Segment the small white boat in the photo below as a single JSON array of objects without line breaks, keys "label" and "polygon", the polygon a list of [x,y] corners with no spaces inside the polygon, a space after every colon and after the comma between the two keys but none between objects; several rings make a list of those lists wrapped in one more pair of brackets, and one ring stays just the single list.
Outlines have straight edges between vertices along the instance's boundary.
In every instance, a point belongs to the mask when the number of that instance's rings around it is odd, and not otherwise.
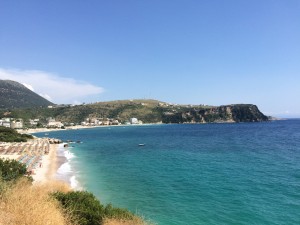
[{"label": "small white boat", "polygon": [[145,146],[145,144],[138,144],[138,146]]}]

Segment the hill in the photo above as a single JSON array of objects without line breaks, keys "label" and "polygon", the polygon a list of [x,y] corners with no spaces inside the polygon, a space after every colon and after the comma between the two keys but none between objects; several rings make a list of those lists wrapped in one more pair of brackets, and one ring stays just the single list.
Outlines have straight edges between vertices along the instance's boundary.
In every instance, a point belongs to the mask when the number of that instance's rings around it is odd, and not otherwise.
[{"label": "hill", "polygon": [[23,85],[17,82],[9,80],[0,80],[0,109],[4,109],[25,108],[36,107],[52,105],[54,104],[32,91],[27,88]]},{"label": "hill", "polygon": [[[133,117],[137,118],[145,123],[200,123],[223,122],[253,122],[268,121],[268,117],[259,111],[258,107],[252,104],[241,104],[221,106],[188,105],[170,104],[155,100],[118,100],[120,101],[100,102],[92,104],[62,107],[55,107],[51,109],[45,108],[14,109],[9,112],[10,117],[19,118],[23,118],[24,121],[35,118],[39,118],[41,122],[45,122],[47,117],[52,117],[64,123],[79,123],[83,121],[87,118],[111,118],[118,119],[122,124]],[[8,112],[2,111],[2,115],[8,114]]]}]

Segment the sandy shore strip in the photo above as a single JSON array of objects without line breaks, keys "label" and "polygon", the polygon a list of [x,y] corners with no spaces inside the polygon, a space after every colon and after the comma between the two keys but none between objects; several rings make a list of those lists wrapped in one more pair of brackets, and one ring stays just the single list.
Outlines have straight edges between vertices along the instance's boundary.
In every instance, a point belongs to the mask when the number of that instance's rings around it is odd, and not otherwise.
[{"label": "sandy shore strip", "polygon": [[[72,130],[87,129],[103,127],[108,127],[113,125],[109,125],[93,126],[89,126],[75,125],[77,126],[66,127],[65,129],[55,128],[39,128],[23,130],[18,130],[19,133],[31,134],[43,132],[48,133],[46,132],[61,131]],[[116,126],[115,124],[114,126]]]},{"label": "sandy shore strip", "polygon": [[56,179],[56,173],[58,168],[65,162],[57,157],[57,152],[60,144],[50,144],[52,140],[48,138],[34,138],[33,140],[29,140],[26,142],[15,143],[17,142],[9,143],[0,143],[0,158],[13,160],[13,159],[25,164],[26,164],[27,170],[32,176],[34,180],[34,183],[42,183],[47,181]]},{"label": "sandy shore strip", "polygon": [[49,154],[42,157],[41,164],[34,170],[34,174],[32,176],[34,180],[33,184],[34,183],[43,183],[48,181],[55,180],[55,176],[58,169],[61,164],[58,162],[57,158],[58,144],[52,144],[51,146],[50,144]]},{"label": "sandy shore strip", "polygon": [[64,129],[56,128],[38,128],[22,130],[17,130],[19,133],[26,134],[42,133],[43,132],[47,134],[48,132],[59,131],[76,130],[84,129],[101,128],[113,127],[122,126],[144,126],[155,125],[159,125],[163,123],[156,123],[150,124],[152,123],[147,124],[147,123],[145,124],[133,124],[127,125],[123,124],[119,125],[103,125],[87,126],[79,125],[73,126],[69,126]]}]

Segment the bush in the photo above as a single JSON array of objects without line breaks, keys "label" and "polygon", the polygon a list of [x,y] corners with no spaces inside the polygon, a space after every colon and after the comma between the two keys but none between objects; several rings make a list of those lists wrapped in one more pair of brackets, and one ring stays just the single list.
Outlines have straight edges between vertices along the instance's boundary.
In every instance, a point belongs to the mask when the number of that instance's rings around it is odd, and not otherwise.
[{"label": "bush", "polygon": [[[0,175],[1,179],[5,182],[12,181],[14,181],[20,178],[25,176],[27,174],[26,165],[19,162],[15,160],[1,159],[0,157]],[[28,179],[32,181],[32,177],[28,175]]]},{"label": "bush", "polygon": [[[75,191],[66,193],[57,192],[52,195],[59,201],[66,212],[69,215],[75,220],[72,222],[81,225],[94,225],[105,224],[109,221],[121,221],[125,222],[132,224],[144,224],[142,219],[136,216],[129,211],[125,209],[116,208],[109,204],[105,207],[97,200],[93,194],[85,191]],[[114,224],[119,224],[118,222]]]},{"label": "bush", "polygon": [[125,209],[117,208],[113,207],[112,204],[108,204],[104,209],[104,214],[106,218],[123,219],[129,220],[133,220],[135,216],[129,211]]},{"label": "bush", "polygon": [[95,225],[102,224],[103,212],[103,206],[101,205],[99,200],[97,200],[93,194],[85,191],[74,191],[66,193],[58,192],[54,193],[53,196],[60,202],[62,206],[66,211],[68,213],[72,214],[76,221],[73,222],[80,224],[81,225]]},{"label": "bush", "polygon": [[16,130],[9,128],[0,126],[0,142],[26,142],[28,138],[29,139],[31,139],[34,137],[31,135],[25,134],[21,134],[16,131]]}]

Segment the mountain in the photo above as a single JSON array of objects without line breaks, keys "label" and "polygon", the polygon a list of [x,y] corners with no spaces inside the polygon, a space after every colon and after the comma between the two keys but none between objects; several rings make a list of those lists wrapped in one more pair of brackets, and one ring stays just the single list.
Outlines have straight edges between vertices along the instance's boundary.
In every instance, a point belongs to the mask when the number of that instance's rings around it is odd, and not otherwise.
[{"label": "mountain", "polygon": [[32,91],[27,88],[23,85],[15,81],[7,80],[0,80],[0,109],[26,108],[45,106],[53,105],[53,103],[49,101]]}]

